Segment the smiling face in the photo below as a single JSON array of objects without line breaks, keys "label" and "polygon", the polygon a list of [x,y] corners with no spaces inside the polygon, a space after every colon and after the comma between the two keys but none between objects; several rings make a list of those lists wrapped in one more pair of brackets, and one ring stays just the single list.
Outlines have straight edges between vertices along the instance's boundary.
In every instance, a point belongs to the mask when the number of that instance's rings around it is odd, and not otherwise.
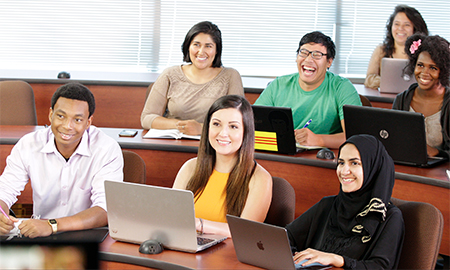
[{"label": "smiling face", "polygon": [[340,150],[340,155],[338,159],[338,165],[336,171],[337,175],[342,187],[342,191],[347,193],[357,191],[362,187],[364,179],[362,163],[361,159],[360,154],[356,146],[350,143],[346,143]]},{"label": "smiling face", "polygon": [[60,97],[55,104],[53,109],[50,109],[49,118],[51,125],[51,129],[55,137],[55,143],[58,150],[65,158],[69,158],[73,153],[77,147],[84,133],[84,131],[88,129],[92,121],[92,116],[89,118],[89,104],[85,101],[71,99]]},{"label": "smiling face", "polygon": [[[302,89],[306,91],[311,91],[315,89],[320,86],[324,79],[326,74],[327,69],[331,66],[333,59],[329,59],[324,55],[320,60],[313,59],[311,53],[305,58],[298,55],[296,60],[299,73],[299,83]],[[313,43],[308,43],[302,45],[300,49],[305,49],[312,52],[317,51],[327,54],[327,48],[321,44]]]},{"label": "smiling face", "polygon": [[419,54],[416,64],[414,72],[416,80],[419,86],[423,90],[432,90],[438,88],[440,84],[439,78],[440,70],[432,59],[429,53],[424,51]]},{"label": "smiling face", "polygon": [[209,142],[216,152],[216,155],[231,156],[235,156],[242,145],[243,140],[244,130],[243,120],[241,112],[237,109],[233,108],[229,108],[223,109],[217,111],[212,114],[210,123],[209,124]]},{"label": "smiling face", "polygon": [[204,33],[200,33],[193,38],[189,47],[189,53],[190,59],[193,65],[194,66],[199,69],[205,69],[211,67],[215,57],[216,53],[216,45],[211,36]]},{"label": "smiling face", "polygon": [[403,12],[399,12],[395,17],[392,26],[391,32],[394,39],[396,43],[400,45],[404,45],[408,37],[412,35],[414,32],[414,26],[412,22],[408,19],[407,15]]}]

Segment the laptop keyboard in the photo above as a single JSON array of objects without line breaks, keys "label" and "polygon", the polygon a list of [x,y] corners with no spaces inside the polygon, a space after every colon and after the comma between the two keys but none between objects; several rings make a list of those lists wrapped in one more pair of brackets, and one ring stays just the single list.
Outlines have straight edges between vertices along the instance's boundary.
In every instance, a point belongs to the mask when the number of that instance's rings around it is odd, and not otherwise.
[{"label": "laptop keyboard", "polygon": [[197,237],[197,244],[200,245],[204,245],[214,241],[214,239],[199,237]]}]

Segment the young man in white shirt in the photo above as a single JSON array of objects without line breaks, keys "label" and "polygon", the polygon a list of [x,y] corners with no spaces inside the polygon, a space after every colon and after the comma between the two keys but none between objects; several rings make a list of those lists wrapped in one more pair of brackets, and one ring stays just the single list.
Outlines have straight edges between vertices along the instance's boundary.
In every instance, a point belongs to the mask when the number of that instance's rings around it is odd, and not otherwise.
[{"label": "young man in white shirt", "polygon": [[[0,177],[0,206],[6,214],[12,205],[17,201],[17,197],[24,188],[28,181],[31,181],[33,192],[33,214],[41,219],[30,219],[22,222],[19,226],[22,235],[33,238],[47,236],[57,232],[88,229],[107,225],[107,218],[104,185],[104,180],[123,181],[123,157],[120,147],[117,142],[95,127],[91,125],[95,108],[95,98],[89,89],[79,83],[70,83],[60,87],[53,95],[49,115],[51,126],[26,135],[15,145],[7,159],[7,165],[3,173]],[[0,214],[0,234],[5,234],[14,228],[14,222],[18,221],[15,217]]]}]

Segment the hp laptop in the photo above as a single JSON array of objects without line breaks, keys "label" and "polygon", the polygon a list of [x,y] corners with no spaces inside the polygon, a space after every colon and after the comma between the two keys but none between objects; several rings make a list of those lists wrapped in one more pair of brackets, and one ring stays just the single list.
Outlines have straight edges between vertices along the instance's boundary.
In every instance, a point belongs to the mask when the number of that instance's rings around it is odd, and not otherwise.
[{"label": "hp laptop", "polygon": [[237,257],[240,262],[249,264],[268,269],[326,269],[331,267],[315,263],[305,267],[300,266],[304,260],[295,265],[286,230],[287,229],[267,224],[248,220],[227,214],[227,219],[232,237],[233,243]]},{"label": "hp laptop", "polygon": [[253,104],[252,106],[255,124],[255,149],[257,150],[270,151],[285,154],[295,154],[297,150],[294,131],[292,113],[291,108],[285,107],[259,106]]},{"label": "hp laptop", "polygon": [[356,134],[366,134],[373,135],[382,142],[390,156],[391,156],[395,163],[414,166],[424,167],[428,167],[436,165],[446,160],[446,159],[438,157],[427,157],[427,150],[424,117],[421,113],[361,106],[343,105],[346,134],[347,138]]},{"label": "hp laptop", "polygon": [[149,239],[156,240],[162,244],[164,248],[183,251],[193,253],[203,250],[225,240],[228,237],[208,234],[198,236],[195,227],[194,201],[192,191],[182,190],[139,184],[125,182],[105,181],[105,186],[109,232],[111,237],[115,240],[139,244]]},{"label": "hp laptop", "polygon": [[409,60],[405,59],[386,58],[382,58],[381,64],[380,83],[380,92],[385,93],[399,93],[404,91],[408,89],[411,84],[416,82],[414,75],[410,76],[404,73],[404,69],[408,63]]}]

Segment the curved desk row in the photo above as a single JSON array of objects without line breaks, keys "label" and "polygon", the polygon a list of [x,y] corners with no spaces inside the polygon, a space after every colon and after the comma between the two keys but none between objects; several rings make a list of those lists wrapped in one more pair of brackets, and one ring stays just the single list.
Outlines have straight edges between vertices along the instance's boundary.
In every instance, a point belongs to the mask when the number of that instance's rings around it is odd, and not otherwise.
[{"label": "curved desk row", "polygon": [[109,235],[100,246],[100,258],[101,262],[100,269],[140,269],[136,266],[150,267],[160,269],[260,269],[260,268],[239,262],[236,256],[232,240],[228,239],[221,243],[196,254],[177,251],[165,250],[159,254],[148,255],[139,253],[138,249],[139,245],[115,241]]},{"label": "curved desk row", "polygon": [[[126,84],[110,83],[102,81],[90,81],[82,80],[78,82],[85,84],[93,93],[97,101],[96,111],[94,118],[94,124],[98,126],[107,127],[116,127],[141,128],[140,116],[145,103],[147,88],[150,83],[131,84]],[[27,79],[34,91],[38,125],[42,125],[49,124],[48,116],[51,97],[58,87],[68,82],[75,82],[78,80],[45,80]],[[391,108],[396,94],[380,93],[378,90],[367,88],[362,84],[354,84],[355,87],[359,94],[367,97],[371,102],[374,107]],[[263,90],[263,88],[251,88],[245,87],[245,95],[248,101],[253,104]]]},{"label": "curved desk row", "polygon": [[[325,196],[338,194],[339,190],[339,184],[335,171],[335,161],[316,159],[317,149],[290,156],[277,154],[259,152],[255,153],[256,161],[269,171],[272,175],[286,179],[294,188],[296,195],[296,216],[300,215]],[[191,140],[151,139],[143,139],[142,135],[147,131],[138,130],[138,135],[133,138],[118,137],[118,133],[123,129],[111,128],[101,128],[105,132],[118,141],[122,148],[136,152],[144,159],[147,166],[147,184],[171,187],[179,169],[185,161],[196,156],[199,141]],[[393,196],[403,200],[429,202],[440,210],[444,217],[444,233],[440,253],[446,255],[450,255],[450,182],[446,175],[446,170],[450,169],[450,163],[445,163],[433,168],[421,168],[399,165],[395,165],[396,175],[396,181],[393,192]],[[22,135],[43,127],[25,126],[0,126],[0,168],[4,169],[6,157],[13,146]],[[20,198],[20,203],[32,203],[29,187],[23,193]]]}]

